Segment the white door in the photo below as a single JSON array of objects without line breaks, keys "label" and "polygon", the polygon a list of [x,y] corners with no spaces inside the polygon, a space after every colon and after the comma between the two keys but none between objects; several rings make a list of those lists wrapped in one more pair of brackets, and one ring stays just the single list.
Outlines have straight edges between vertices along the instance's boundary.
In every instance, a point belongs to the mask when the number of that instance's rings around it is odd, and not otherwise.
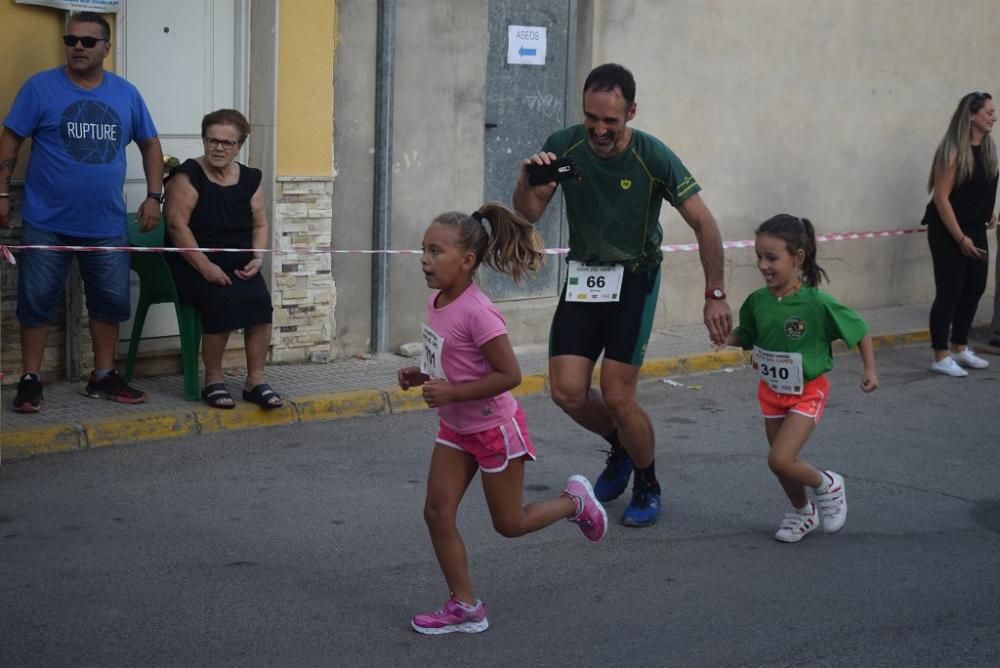
[{"label": "white door", "polygon": [[[247,107],[249,16],[249,0],[172,0],[168,2],[143,0],[125,0],[117,27],[116,71],[137,86],[151,112],[164,153],[182,160],[201,155],[200,122],[205,113],[222,108],[234,108],[245,112]],[[140,152],[133,143],[128,148],[125,194],[128,211],[134,213],[147,193]],[[178,331],[173,305],[161,304],[150,308],[143,332],[145,338],[176,336]],[[120,328],[121,339],[128,340],[132,325],[131,319]],[[138,298],[138,280],[133,276],[132,296],[133,310]]]}]

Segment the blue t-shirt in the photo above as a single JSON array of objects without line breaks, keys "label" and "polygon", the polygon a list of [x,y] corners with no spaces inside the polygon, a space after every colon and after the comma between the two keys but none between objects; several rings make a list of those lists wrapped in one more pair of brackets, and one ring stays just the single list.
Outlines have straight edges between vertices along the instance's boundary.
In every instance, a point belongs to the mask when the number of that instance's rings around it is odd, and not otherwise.
[{"label": "blue t-shirt", "polygon": [[149,111],[135,86],[115,74],[104,72],[101,84],[90,90],[78,87],[69,80],[63,67],[41,71],[28,79],[19,91],[3,125],[18,136],[32,139],[32,148],[26,174],[22,213],[25,224],[41,229],[66,235],[94,238],[117,236],[126,232],[126,213],[123,189],[126,171],[125,147],[132,141],[143,141],[157,136]]}]

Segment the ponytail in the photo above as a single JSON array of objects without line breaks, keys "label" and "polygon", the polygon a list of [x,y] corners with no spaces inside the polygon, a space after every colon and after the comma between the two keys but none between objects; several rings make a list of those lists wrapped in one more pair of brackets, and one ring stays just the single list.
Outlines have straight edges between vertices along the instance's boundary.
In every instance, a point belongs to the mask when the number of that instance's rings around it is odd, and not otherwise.
[{"label": "ponytail", "polygon": [[460,248],[474,251],[476,258],[475,268],[484,263],[496,271],[510,276],[520,284],[526,273],[538,271],[544,259],[544,244],[535,226],[517,213],[497,202],[487,202],[471,215],[459,212],[447,212],[436,217],[433,223],[457,227],[456,243]]},{"label": "ponytail", "polygon": [[824,280],[829,281],[828,276],[823,268],[816,262],[817,250],[817,246],[814,227],[809,219],[805,218],[800,218],[803,227],[805,232],[806,242],[804,246],[805,256],[802,267],[803,281],[808,285],[812,287],[816,287]]},{"label": "ponytail", "polygon": [[483,261],[494,270],[510,276],[518,283],[522,281],[526,273],[539,271],[544,259],[542,239],[534,225],[515,212],[501,204],[494,202],[487,202],[477,212],[489,222],[490,228],[489,240]]}]

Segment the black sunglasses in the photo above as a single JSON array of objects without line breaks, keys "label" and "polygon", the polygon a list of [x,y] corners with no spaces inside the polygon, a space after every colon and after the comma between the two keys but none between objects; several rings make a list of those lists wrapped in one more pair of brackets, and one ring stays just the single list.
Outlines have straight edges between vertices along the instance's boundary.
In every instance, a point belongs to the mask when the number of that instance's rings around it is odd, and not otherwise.
[{"label": "black sunglasses", "polygon": [[98,42],[102,41],[106,42],[109,40],[102,38],[98,38],[87,36],[64,35],[62,38],[63,43],[68,47],[74,47],[78,42],[82,44],[84,48],[92,48],[96,46]]}]

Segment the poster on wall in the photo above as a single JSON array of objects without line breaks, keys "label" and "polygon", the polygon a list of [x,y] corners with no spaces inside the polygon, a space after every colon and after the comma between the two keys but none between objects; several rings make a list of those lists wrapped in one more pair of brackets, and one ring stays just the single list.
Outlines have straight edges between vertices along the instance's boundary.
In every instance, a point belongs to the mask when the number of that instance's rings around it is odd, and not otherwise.
[{"label": "poster on wall", "polygon": [[547,28],[542,26],[530,26],[508,25],[508,42],[507,63],[521,65],[545,65],[547,40]]},{"label": "poster on wall", "polygon": [[43,6],[72,11],[91,11],[101,13],[118,13],[120,10],[121,0],[14,0],[19,4],[23,4]]}]

